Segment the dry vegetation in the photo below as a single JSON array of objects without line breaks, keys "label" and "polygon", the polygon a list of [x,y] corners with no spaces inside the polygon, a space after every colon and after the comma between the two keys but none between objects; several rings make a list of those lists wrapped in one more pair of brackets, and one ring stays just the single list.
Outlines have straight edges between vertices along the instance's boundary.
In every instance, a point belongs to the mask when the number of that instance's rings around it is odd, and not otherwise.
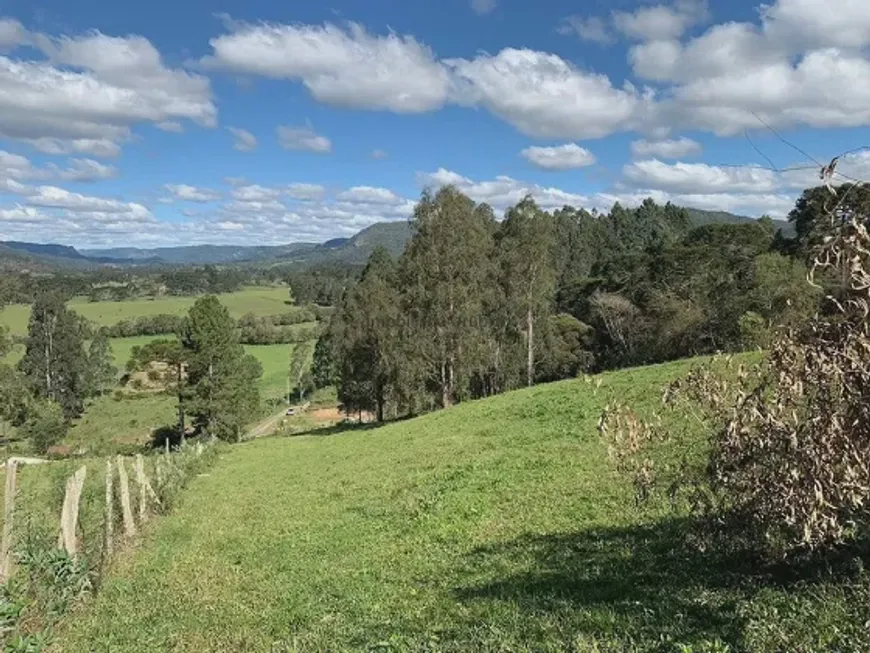
[{"label": "dry vegetation", "polygon": [[[775,557],[796,557],[863,541],[870,516],[870,411],[866,399],[870,390],[870,238],[864,216],[841,208],[844,200],[833,197],[824,222],[817,226],[811,280],[825,277],[829,291],[818,313],[804,324],[776,332],[764,365],[727,374],[713,367],[697,368],[688,378],[671,385],[665,401],[701,421],[707,436],[707,456],[691,455],[697,443],[682,430],[655,420],[644,422],[622,406],[615,406],[602,417],[601,429],[610,434],[614,452],[622,465],[633,469],[638,497],[647,498],[655,487],[666,489],[673,500],[682,496],[706,528],[725,537],[722,542],[748,547]],[[650,447],[665,442],[683,454],[676,465],[657,464]]]}]

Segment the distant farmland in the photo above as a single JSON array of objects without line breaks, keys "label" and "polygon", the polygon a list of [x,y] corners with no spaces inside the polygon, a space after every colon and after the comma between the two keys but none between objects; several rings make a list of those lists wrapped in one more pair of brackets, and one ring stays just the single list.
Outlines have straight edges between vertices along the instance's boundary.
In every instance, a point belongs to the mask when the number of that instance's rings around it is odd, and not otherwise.
[{"label": "distant farmland", "polygon": [[[157,299],[139,299],[117,302],[110,301],[90,302],[85,297],[78,297],[69,302],[70,308],[89,320],[100,326],[110,326],[125,319],[162,314],[180,315],[185,313],[195,301],[197,297],[168,297]],[[258,316],[279,314],[288,310],[289,288],[273,288],[251,287],[237,292],[219,295],[220,301],[228,308],[233,318],[238,318],[247,313],[253,313]],[[13,334],[26,334],[30,311],[30,305],[16,304],[0,310],[0,324],[8,326]]]}]

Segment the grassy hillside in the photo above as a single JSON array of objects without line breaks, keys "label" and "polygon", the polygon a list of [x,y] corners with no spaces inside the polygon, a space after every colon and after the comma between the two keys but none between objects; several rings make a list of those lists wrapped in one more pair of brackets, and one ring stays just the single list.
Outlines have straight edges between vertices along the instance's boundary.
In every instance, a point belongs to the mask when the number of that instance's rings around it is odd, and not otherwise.
[{"label": "grassy hillside", "polygon": [[[146,315],[167,314],[181,315],[185,313],[195,301],[196,297],[166,297],[154,300],[142,299],[118,302],[90,302],[85,298],[76,298],[69,302],[69,307],[98,325],[107,326],[115,324],[123,319]],[[235,319],[250,312],[260,315],[274,315],[288,311],[289,292],[287,288],[252,287],[236,292],[219,295],[219,299],[228,309]],[[0,323],[8,326],[13,334],[26,334],[30,310],[30,305],[12,305],[0,310]]]},{"label": "grassy hillside", "polygon": [[819,582],[787,585],[766,575],[741,572],[741,563],[721,555],[683,548],[679,522],[664,513],[641,516],[633,506],[630,489],[613,471],[595,427],[602,406],[612,394],[650,409],[658,404],[661,384],[688,369],[686,362],[606,374],[600,390],[580,380],[535,387],[384,427],[252,442],[229,449],[207,476],[196,479],[173,515],[159,521],[140,552],[121,563],[93,603],[67,624],[59,650],[486,651],[621,651],[834,650],[848,633],[860,633],[868,603],[854,600],[864,581],[844,589]]}]

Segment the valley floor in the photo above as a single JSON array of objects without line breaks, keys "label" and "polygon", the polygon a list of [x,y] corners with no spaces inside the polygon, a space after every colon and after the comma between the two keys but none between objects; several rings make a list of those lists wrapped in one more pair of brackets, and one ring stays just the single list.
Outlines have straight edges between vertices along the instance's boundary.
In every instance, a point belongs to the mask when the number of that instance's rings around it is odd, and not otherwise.
[{"label": "valley floor", "polygon": [[867,599],[854,600],[866,583],[782,587],[741,571],[741,562],[682,548],[679,522],[663,514],[640,516],[633,506],[630,486],[614,472],[595,427],[602,408],[611,397],[650,408],[659,404],[661,384],[688,369],[685,362],[607,374],[601,387],[579,380],[547,385],[457,407],[410,421],[290,438],[267,438],[227,448],[213,469],[193,481],[173,513],[156,521],[141,548],[118,562],[96,598],[69,617],[55,640],[56,651],[616,651],[857,650],[836,645],[867,619]]}]

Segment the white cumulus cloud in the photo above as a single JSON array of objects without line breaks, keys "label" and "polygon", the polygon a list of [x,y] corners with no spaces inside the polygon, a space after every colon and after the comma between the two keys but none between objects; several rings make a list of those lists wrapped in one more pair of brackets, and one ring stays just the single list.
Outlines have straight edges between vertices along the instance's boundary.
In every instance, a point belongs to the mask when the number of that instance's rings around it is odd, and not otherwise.
[{"label": "white cumulus cloud", "polygon": [[593,165],[596,161],[595,156],[587,149],[581,147],[574,143],[570,143],[552,147],[533,146],[523,149],[521,154],[524,158],[537,167],[549,170],[565,170],[585,167]]},{"label": "white cumulus cloud", "polygon": [[171,195],[173,199],[191,202],[208,202],[215,201],[221,198],[221,193],[212,189],[196,187],[184,184],[166,184],[164,187]]},{"label": "white cumulus cloud", "polygon": [[231,32],[209,40],[214,52],[202,60],[202,64],[209,68],[276,79],[300,80],[317,101],[346,108],[385,110],[401,113],[418,113],[440,108],[447,99],[449,79],[444,67],[436,60],[430,49],[410,36],[370,34],[362,25],[352,23],[345,29],[332,25],[299,25],[260,23],[252,24],[233,21],[229,25]]},{"label": "white cumulus cloud", "polygon": [[[16,181],[58,179],[66,181],[86,182],[112,178],[116,176],[118,171],[115,167],[103,164],[92,159],[73,158],[68,161],[67,167],[63,167],[56,164],[50,163],[43,167],[37,167],[25,156],[0,150],[0,178]],[[12,192],[24,193],[23,186]]]},{"label": "white cumulus cloud", "polygon": [[337,195],[337,199],[341,201],[348,202],[366,204],[393,204],[402,203],[404,200],[389,189],[369,186],[356,186],[342,192]]},{"label": "white cumulus cloud", "polygon": [[640,40],[666,40],[679,38],[690,27],[706,19],[709,11],[705,0],[678,0],[672,5],[658,5],[641,7],[633,12],[613,12],[612,18],[615,28],[628,37]]},{"label": "white cumulus cloud", "polygon": [[569,192],[553,187],[545,187],[532,183],[525,182],[503,175],[491,180],[474,181],[453,171],[440,168],[436,171],[417,173],[418,184],[423,187],[436,188],[448,185],[454,186],[476,202],[484,202],[499,210],[503,210],[517,203],[530,194],[541,207],[549,209],[558,208],[566,205],[587,206],[590,200],[587,196]]},{"label": "white cumulus cloud", "polygon": [[544,138],[598,138],[632,127],[639,119],[645,104],[645,99],[638,90],[629,85],[621,89],[614,87],[606,76],[581,70],[557,55],[533,50],[508,48],[495,55],[482,54],[474,59],[453,59],[446,62],[455,76],[457,101],[472,106],[482,106],[529,136]]},{"label": "white cumulus cloud", "polygon": [[584,41],[607,45],[614,43],[615,39],[604,19],[596,16],[586,17],[578,15],[574,15],[564,18],[557,31],[561,34],[566,35],[575,35]]},{"label": "white cumulus cloud", "polygon": [[492,12],[497,7],[497,0],[471,0],[470,5],[474,12],[480,15],[484,15]]},{"label": "white cumulus cloud", "polygon": [[633,184],[645,188],[652,188],[668,192],[698,194],[724,192],[764,193],[774,191],[782,185],[777,172],[759,167],[729,167],[713,166],[702,163],[682,163],[668,164],[656,159],[634,162],[625,166],[623,170],[625,178]]},{"label": "white cumulus cloud", "polygon": [[695,141],[686,137],[681,137],[677,139],[650,140],[642,139],[631,142],[631,152],[636,157],[656,157],[666,159],[671,159],[700,154],[701,150],[701,145]]},{"label": "white cumulus cloud", "polygon": [[332,148],[331,140],[325,136],[319,135],[309,127],[300,127],[278,126],[277,133],[279,145],[286,150],[295,151],[307,151],[322,154],[331,152]]},{"label": "white cumulus cloud", "polygon": [[163,123],[184,118],[205,126],[213,126],[216,122],[217,110],[212,100],[210,81],[205,77],[165,65],[160,54],[148,40],[140,36],[113,37],[94,31],[78,36],[53,36],[25,31],[19,42],[25,41],[41,52],[44,58],[36,60],[15,56],[20,50],[13,49],[9,55],[0,57],[0,136],[30,143],[40,150],[51,153],[85,153],[95,156],[116,155],[120,144],[129,139],[133,124],[144,122]]}]

